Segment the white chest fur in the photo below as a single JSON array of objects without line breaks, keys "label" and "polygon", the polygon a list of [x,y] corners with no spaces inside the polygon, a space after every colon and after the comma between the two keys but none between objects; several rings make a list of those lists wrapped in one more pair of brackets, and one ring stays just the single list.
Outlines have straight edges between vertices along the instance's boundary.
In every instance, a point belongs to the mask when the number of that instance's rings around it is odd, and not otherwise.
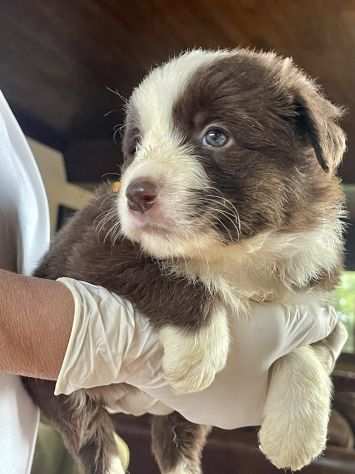
[{"label": "white chest fur", "polygon": [[191,261],[185,264],[180,270],[191,278],[202,280],[212,293],[218,293],[228,305],[238,312],[246,308],[250,300],[261,302],[270,301],[289,304],[303,303],[327,298],[327,292],[311,287],[310,282],[322,275],[332,274],[339,266],[342,247],[341,223],[331,227],[325,225],[311,231],[300,233],[264,233],[254,238],[236,243],[232,245],[215,248],[209,253],[204,261]]}]

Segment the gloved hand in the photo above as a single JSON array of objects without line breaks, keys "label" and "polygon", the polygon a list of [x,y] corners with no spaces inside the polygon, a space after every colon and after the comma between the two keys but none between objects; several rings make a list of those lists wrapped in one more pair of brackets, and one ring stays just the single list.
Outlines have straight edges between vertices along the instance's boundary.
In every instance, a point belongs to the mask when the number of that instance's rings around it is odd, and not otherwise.
[{"label": "gloved hand", "polygon": [[275,360],[298,347],[314,343],[328,337],[327,344],[333,363],[337,359],[347,338],[346,330],[338,320],[333,307],[321,307],[317,305],[289,306],[268,303],[252,305],[249,319],[230,318],[231,345],[228,361],[224,370],[217,375],[212,385],[202,392],[177,396],[170,388],[164,378],[161,365],[163,351],[156,332],[145,317],[135,310],[130,303],[102,288],[67,278],[58,279],[70,289],[75,302],[75,313],[73,326],[66,353],[56,385],[56,394],[69,394],[78,389],[121,384],[113,389],[108,389],[109,399],[107,408],[111,411],[130,413],[136,415],[145,413],[162,414],[178,411],[187,419],[195,423],[215,426],[228,429],[261,424],[267,387],[269,369]]}]

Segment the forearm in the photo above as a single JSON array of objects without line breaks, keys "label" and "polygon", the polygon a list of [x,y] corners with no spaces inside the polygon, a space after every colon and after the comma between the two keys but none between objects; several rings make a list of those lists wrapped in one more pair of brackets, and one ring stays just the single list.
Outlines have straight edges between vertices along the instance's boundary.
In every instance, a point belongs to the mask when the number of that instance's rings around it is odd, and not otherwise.
[{"label": "forearm", "polygon": [[57,379],[66,349],[72,326],[74,311],[74,303],[70,291],[61,283],[54,281],[22,276],[0,270],[0,373],[10,373],[48,379]]}]

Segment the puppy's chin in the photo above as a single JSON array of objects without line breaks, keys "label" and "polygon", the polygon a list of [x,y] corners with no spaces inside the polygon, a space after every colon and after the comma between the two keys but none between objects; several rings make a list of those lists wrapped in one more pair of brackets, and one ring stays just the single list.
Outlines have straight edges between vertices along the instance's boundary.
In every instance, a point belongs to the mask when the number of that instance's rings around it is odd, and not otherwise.
[{"label": "puppy's chin", "polygon": [[145,251],[156,258],[164,259],[175,258],[204,260],[206,256],[217,243],[215,239],[211,236],[205,235],[191,234],[190,238],[171,234],[167,238],[159,235],[147,234],[148,235],[141,235],[140,244]]},{"label": "puppy's chin", "polygon": [[191,258],[198,259],[205,259],[206,253],[210,253],[215,247],[220,245],[215,233],[208,231],[201,231],[201,229],[194,231],[190,225],[188,230],[184,229],[179,231],[179,226],[176,224],[169,227],[162,227],[155,225],[138,226],[133,224],[127,216],[121,219],[121,230],[124,236],[130,240],[139,244],[144,252],[156,258],[162,259],[177,258],[187,259]]}]

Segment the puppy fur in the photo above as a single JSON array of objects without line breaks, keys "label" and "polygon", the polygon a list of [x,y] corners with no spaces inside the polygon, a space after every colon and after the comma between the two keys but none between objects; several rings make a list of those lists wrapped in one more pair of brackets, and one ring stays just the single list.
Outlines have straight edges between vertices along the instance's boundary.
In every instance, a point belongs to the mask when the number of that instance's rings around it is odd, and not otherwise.
[{"label": "puppy fur", "polygon": [[[211,51],[195,50],[184,54],[153,70],[134,91],[128,105],[123,147],[124,163],[120,192],[117,197],[106,187],[101,188],[90,205],[82,211],[60,232],[36,273],[40,277],[55,278],[65,275],[103,286],[128,299],[141,310],[159,331],[164,348],[163,368],[170,383],[177,392],[199,391],[209,385],[218,371],[223,369],[229,350],[228,314],[246,315],[249,301],[272,301],[289,304],[326,301],[337,280],[342,267],[343,247],[342,224],[344,198],[335,173],[345,151],[345,135],[337,123],[342,111],[325,99],[317,86],[288,59],[272,54],[239,49],[231,51]],[[260,448],[276,467],[300,469],[321,453],[325,445],[331,395],[328,363],[315,347],[303,347],[286,356],[274,366],[260,434]],[[85,473],[112,473],[112,423],[104,408],[104,392],[99,389],[80,393],[67,397],[53,397],[53,384],[26,379],[25,384],[35,401],[59,429]],[[209,429],[192,425],[177,414],[153,420],[153,449],[163,474],[200,474],[200,453]],[[128,185],[138,180],[147,180],[155,185],[158,194],[154,206],[143,216],[138,216],[127,206]],[[203,139],[211,127],[225,130],[228,138],[224,146],[212,147]]]}]

